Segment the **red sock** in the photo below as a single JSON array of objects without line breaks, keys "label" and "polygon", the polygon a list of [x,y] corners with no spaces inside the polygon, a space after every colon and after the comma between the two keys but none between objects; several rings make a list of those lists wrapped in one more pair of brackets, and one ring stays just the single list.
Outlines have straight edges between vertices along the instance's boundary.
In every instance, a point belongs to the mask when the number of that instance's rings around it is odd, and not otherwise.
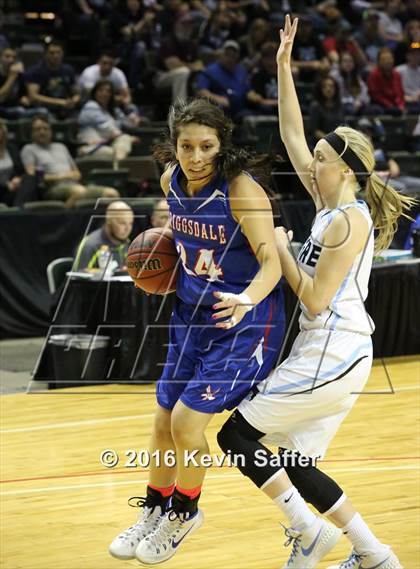
[{"label": "red sock", "polygon": [[173,493],[175,487],[175,483],[167,487],[159,487],[149,483],[148,487],[153,489],[161,494],[163,498],[167,498],[171,496]]},{"label": "red sock", "polygon": [[177,483],[176,488],[177,492],[178,492],[186,496],[192,500],[193,500],[198,497],[201,491],[202,485],[198,486],[194,488],[187,489],[181,488]]}]

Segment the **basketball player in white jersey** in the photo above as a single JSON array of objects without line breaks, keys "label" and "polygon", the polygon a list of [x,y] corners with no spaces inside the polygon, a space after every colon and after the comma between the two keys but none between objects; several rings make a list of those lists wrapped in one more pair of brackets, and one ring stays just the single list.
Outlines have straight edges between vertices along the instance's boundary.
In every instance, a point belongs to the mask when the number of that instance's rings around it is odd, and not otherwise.
[{"label": "basketball player in white jersey", "polygon": [[[341,535],[340,527],[354,547],[349,559],[328,569],[401,569],[401,564],[391,548],[378,540],[335,482],[316,467],[316,461],[302,467],[302,461],[290,461],[290,451],[296,452],[300,458],[322,458],[341,423],[352,407],[367,381],[372,365],[372,334],[374,326],[364,307],[374,251],[386,248],[392,239],[398,217],[412,204],[412,200],[397,193],[375,174],[373,148],[364,134],[347,127],[340,127],[318,142],[312,156],[306,143],[301,114],[290,67],[290,57],[298,19],[292,23],[287,15],[277,57],[278,71],[280,132],[293,166],[315,203],[317,213],[309,237],[296,260],[288,250],[289,240],[284,228],[276,230],[277,245],[284,276],[301,301],[300,332],[287,359],[241,403],[217,436],[223,451],[246,456],[245,464],[238,460],[238,467],[281,508],[292,526],[285,531],[293,550],[283,569],[312,569],[333,548]],[[321,513],[330,517],[335,526],[315,515],[304,501],[312,503]],[[273,455],[263,443],[279,445],[280,455]],[[357,198],[359,190],[364,190],[365,202]],[[377,231],[376,242],[373,233],[374,227]]]}]

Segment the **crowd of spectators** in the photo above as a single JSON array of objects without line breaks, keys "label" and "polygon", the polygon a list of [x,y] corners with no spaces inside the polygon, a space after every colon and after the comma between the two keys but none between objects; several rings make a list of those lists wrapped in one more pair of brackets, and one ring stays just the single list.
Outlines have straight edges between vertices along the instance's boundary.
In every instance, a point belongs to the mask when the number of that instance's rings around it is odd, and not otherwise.
[{"label": "crowd of spectators", "polygon": [[[279,28],[287,11],[299,16],[300,20],[292,56],[294,81],[312,96],[304,110],[308,118],[309,137],[314,142],[349,117],[401,116],[420,113],[420,0],[348,1],[252,0],[64,0],[57,9],[53,35],[38,38],[44,49],[38,60],[25,68],[19,57],[19,46],[7,37],[7,26],[0,30],[0,117],[5,120],[32,119],[32,143],[7,152],[7,123],[2,123],[0,130],[0,199],[9,203],[24,174],[33,175],[43,170],[44,198],[53,196],[72,205],[76,199],[90,195],[108,195],[113,188],[88,188],[80,181],[80,174],[67,148],[51,139],[51,121],[76,120],[78,125],[76,156],[107,156],[119,161],[131,154],[136,128],[165,115],[169,104],[193,96],[206,96],[221,106],[238,124],[250,115],[275,115],[277,111],[276,55]],[[83,41],[83,64],[78,68],[73,65],[74,37]]]}]

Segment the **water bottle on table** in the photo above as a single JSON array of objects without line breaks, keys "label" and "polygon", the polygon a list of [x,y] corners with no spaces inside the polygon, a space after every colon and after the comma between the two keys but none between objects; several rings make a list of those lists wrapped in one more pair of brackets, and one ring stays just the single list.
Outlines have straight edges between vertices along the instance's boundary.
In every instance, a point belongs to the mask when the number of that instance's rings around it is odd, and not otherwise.
[{"label": "water bottle on table", "polygon": [[111,251],[107,245],[102,245],[99,250],[98,255],[98,266],[101,271],[102,277],[108,277],[112,276],[112,270],[113,268]]}]

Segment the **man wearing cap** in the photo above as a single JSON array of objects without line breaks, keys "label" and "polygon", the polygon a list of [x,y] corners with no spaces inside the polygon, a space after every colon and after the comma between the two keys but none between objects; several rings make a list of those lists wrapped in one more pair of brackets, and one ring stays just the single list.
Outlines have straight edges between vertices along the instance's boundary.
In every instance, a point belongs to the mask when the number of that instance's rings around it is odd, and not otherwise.
[{"label": "man wearing cap", "polygon": [[199,74],[196,84],[199,96],[208,98],[215,102],[226,110],[233,117],[246,108],[247,94],[250,88],[249,76],[247,70],[239,63],[240,59],[240,46],[235,40],[227,40],[223,45],[217,62],[211,64],[206,67],[204,71]]},{"label": "man wearing cap", "polygon": [[105,246],[110,253],[112,257],[111,261],[115,267],[120,269],[125,266],[127,252],[130,244],[129,237],[133,227],[134,215],[131,207],[122,201],[116,201],[107,206],[105,224],[85,237],[81,242],[78,247],[74,264],[74,270],[88,270],[98,268],[98,259],[100,250]]}]

